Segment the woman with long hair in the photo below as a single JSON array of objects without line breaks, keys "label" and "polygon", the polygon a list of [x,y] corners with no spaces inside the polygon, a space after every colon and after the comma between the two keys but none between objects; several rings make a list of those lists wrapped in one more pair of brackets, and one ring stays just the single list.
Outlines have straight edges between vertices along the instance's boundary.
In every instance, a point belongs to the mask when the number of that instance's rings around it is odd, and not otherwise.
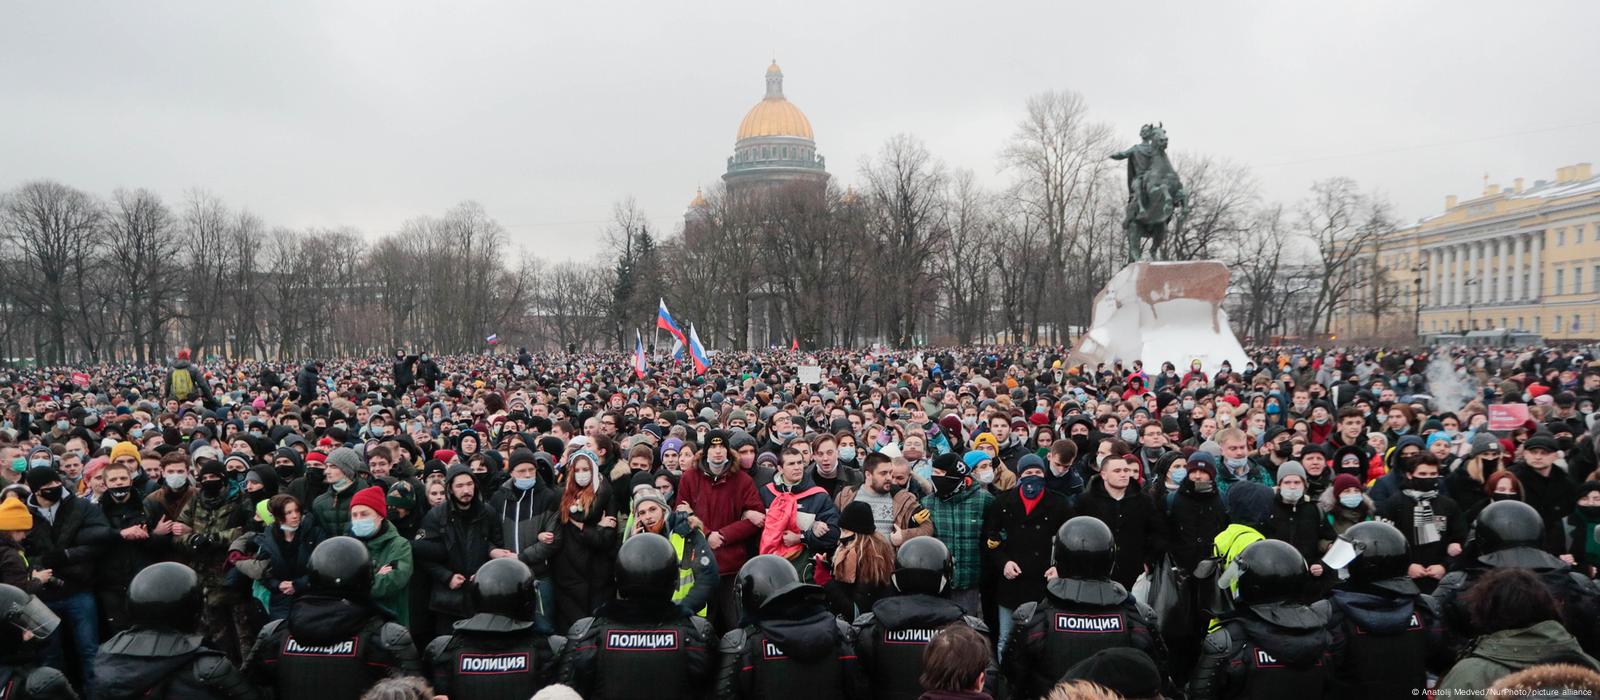
[{"label": "woman with long hair", "polygon": [[618,539],[617,518],[611,509],[610,486],[600,471],[601,457],[586,449],[581,449],[571,454],[566,467],[566,482],[558,509],[559,524],[554,542],[555,552],[551,559],[551,573],[555,588],[554,616],[557,629],[567,629],[577,620],[591,615],[596,607],[610,599],[613,562]]},{"label": "woman with long hair", "polygon": [[843,510],[840,523],[843,535],[832,557],[832,578],[825,587],[835,613],[851,619],[859,612],[870,610],[875,601],[891,592],[891,580],[894,570],[894,549],[886,538],[877,532],[870,504],[862,501],[853,501]]}]

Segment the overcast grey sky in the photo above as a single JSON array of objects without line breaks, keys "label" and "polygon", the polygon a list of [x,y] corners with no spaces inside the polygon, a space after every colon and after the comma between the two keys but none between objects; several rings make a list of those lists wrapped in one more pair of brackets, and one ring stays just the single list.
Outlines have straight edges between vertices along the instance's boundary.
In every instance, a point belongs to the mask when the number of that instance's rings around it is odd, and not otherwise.
[{"label": "overcast grey sky", "polygon": [[832,174],[849,184],[860,160],[896,132],[915,133],[942,159],[997,184],[996,154],[1033,92],[1075,89],[1132,144],[1143,121],[1164,120],[1176,150],[1222,155],[1251,167],[1270,197],[1294,202],[1314,179],[1344,174],[1387,194],[1407,221],[1436,212],[1447,194],[1476,195],[1486,172],[1494,180],[1553,178],[1557,166],[1600,159],[1600,2],[1143,2],[1139,3],[813,2],[274,2],[7,2],[0,9],[0,189],[34,178],[53,178],[104,195],[117,187],[150,187],[176,202],[190,187],[203,187],[279,226],[357,226],[371,237],[469,198],[481,201],[521,245],[549,259],[592,257],[612,202],[631,193],[658,226],[676,228],[696,186],[718,180],[742,114],[762,97],[765,64],[775,56],[786,73],[786,93],[809,117]]}]

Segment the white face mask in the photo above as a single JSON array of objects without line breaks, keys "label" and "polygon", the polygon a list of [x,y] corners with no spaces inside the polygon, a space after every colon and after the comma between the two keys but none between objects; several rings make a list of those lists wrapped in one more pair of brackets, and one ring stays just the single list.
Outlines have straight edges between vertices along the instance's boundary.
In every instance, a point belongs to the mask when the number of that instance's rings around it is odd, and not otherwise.
[{"label": "white face mask", "polygon": [[592,481],[593,473],[592,471],[583,471],[574,473],[573,478],[576,484],[581,487],[588,487]]},{"label": "white face mask", "polygon": [[993,469],[978,471],[975,475],[977,481],[984,484],[989,484],[993,482],[995,478],[995,473]]}]

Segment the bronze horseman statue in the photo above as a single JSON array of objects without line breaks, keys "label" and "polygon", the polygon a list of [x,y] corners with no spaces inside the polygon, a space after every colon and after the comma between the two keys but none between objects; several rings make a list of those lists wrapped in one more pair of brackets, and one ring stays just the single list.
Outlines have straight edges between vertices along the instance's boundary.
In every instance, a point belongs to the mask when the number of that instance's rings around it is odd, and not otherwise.
[{"label": "bronze horseman statue", "polygon": [[[1128,160],[1128,182],[1129,192],[1124,225],[1130,253],[1130,263],[1143,259],[1165,259],[1164,242],[1169,224],[1177,207],[1182,207],[1187,215],[1187,195],[1166,154],[1168,139],[1162,124],[1146,125],[1141,128],[1141,143],[1109,156],[1115,160]],[[1152,239],[1149,254],[1142,251],[1144,238]],[[1175,229],[1180,229],[1184,218],[1181,214]]]}]

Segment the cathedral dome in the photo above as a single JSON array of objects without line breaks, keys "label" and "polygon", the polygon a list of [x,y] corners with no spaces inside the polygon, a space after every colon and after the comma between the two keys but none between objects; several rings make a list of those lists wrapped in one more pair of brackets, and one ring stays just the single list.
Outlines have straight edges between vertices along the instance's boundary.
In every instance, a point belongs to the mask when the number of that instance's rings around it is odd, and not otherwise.
[{"label": "cathedral dome", "polygon": [[775,61],[766,70],[767,93],[763,100],[750,109],[742,121],[737,134],[737,140],[762,137],[792,137],[814,140],[812,129],[808,119],[795,105],[787,100],[782,92],[782,73]]}]

